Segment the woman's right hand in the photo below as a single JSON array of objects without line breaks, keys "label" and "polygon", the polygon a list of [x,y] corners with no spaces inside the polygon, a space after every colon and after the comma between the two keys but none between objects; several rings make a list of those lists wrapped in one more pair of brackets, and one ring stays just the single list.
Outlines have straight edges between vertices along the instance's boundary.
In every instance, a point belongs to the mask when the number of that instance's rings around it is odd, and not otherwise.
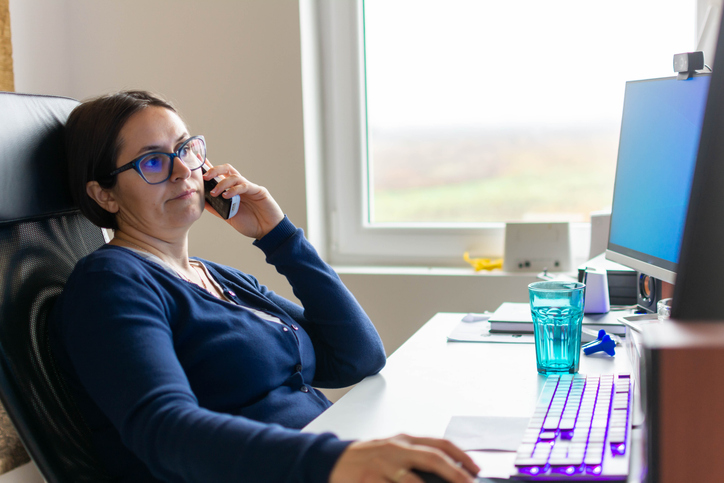
[{"label": "woman's right hand", "polygon": [[386,439],[352,443],[341,455],[331,473],[329,483],[424,483],[421,479],[409,470],[413,468],[437,474],[450,483],[473,483],[474,476],[481,470],[467,454],[452,443],[444,439],[413,437],[405,434]]},{"label": "woman's right hand", "polygon": [[[233,166],[226,164],[212,166],[207,158],[206,164],[209,169],[203,176],[204,181],[218,176],[222,178],[215,189],[211,192],[212,196],[219,196],[228,199],[236,195],[240,195],[240,202],[237,214],[233,217],[226,221],[240,233],[246,236],[259,240],[280,223],[284,217],[283,212],[266,188],[252,183],[241,175]],[[217,216],[219,216],[207,201],[205,208]]]}]

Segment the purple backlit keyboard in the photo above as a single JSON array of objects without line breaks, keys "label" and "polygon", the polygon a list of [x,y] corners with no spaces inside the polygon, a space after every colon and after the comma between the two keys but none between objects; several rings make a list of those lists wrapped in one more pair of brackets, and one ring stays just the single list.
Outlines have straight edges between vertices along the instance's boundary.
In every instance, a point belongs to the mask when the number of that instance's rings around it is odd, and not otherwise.
[{"label": "purple backlit keyboard", "polygon": [[517,452],[515,464],[517,472],[515,478],[530,480],[626,480],[629,471],[633,381],[629,374],[605,375],[548,375],[521,444]]}]

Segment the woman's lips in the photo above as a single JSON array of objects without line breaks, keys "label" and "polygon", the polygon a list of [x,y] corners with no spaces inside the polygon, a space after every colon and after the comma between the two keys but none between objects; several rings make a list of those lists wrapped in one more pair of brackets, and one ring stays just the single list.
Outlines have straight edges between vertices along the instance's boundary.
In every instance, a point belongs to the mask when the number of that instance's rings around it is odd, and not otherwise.
[{"label": "woman's lips", "polygon": [[174,198],[171,199],[174,200],[182,200],[190,198],[192,195],[198,191],[194,189],[187,189]]}]

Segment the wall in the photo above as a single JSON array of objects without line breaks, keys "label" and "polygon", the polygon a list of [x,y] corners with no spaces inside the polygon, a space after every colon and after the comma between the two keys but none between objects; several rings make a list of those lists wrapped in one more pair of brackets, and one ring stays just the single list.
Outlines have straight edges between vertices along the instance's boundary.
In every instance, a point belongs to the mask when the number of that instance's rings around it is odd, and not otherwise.
[{"label": "wall", "polygon": [[[193,132],[206,135],[210,160],[214,163],[232,163],[248,178],[269,188],[291,219],[304,228],[306,223],[302,116],[299,43],[299,16],[297,3],[289,0],[179,0],[125,0],[121,2],[98,2],[94,0],[10,0],[17,91],[61,95],[82,99],[126,88],[142,88],[160,93],[175,102]],[[267,266],[259,252],[222,222],[205,214],[190,235],[190,250],[193,255],[210,258],[255,274],[283,295],[292,296],[287,283]]]},{"label": "wall", "polygon": [[477,274],[461,269],[400,269],[380,271],[340,268],[341,277],[346,285],[356,296],[376,325],[384,342],[388,355],[394,351],[418,329],[420,325],[438,312],[478,313],[494,309],[505,301],[528,302],[527,285],[535,280],[535,276],[528,274],[504,275]]}]

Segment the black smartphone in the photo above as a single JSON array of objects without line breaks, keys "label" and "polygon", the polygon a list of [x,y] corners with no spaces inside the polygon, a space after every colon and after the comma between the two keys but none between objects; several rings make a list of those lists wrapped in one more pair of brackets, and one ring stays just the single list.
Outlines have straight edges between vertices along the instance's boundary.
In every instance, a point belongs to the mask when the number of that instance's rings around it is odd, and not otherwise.
[{"label": "black smartphone", "polygon": [[[234,216],[238,210],[240,202],[240,196],[236,195],[228,199],[224,198],[220,195],[216,197],[212,196],[210,193],[217,185],[221,178],[216,177],[209,180],[204,180],[205,198],[223,219],[228,219]],[[204,175],[209,169],[203,164],[201,168]]]}]

